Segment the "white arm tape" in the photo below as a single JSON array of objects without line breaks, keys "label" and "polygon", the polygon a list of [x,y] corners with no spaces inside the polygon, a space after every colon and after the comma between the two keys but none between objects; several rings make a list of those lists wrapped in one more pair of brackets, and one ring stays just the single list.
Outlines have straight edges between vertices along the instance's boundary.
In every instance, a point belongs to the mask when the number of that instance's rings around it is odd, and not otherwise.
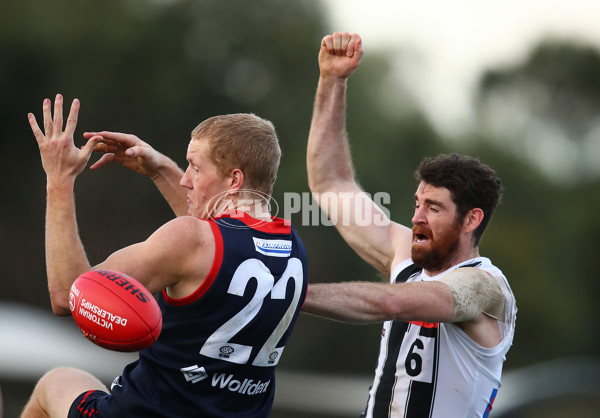
[{"label": "white arm tape", "polygon": [[456,269],[442,277],[439,281],[446,284],[449,288],[453,296],[454,302],[454,313],[451,322],[460,322],[473,319],[482,313],[501,321],[505,321],[505,298],[499,285],[495,278],[489,273],[481,269],[470,267],[465,267]]}]

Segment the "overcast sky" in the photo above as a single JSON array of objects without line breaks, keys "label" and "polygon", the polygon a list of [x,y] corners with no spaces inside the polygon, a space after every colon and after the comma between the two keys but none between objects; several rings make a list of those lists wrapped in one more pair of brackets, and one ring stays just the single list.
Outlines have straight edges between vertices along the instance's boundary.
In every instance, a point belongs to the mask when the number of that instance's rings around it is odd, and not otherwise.
[{"label": "overcast sky", "polygon": [[366,53],[372,48],[387,48],[393,54],[396,48],[407,49],[415,53],[408,68],[411,85],[418,86],[416,93],[430,117],[439,127],[452,132],[469,116],[469,98],[477,76],[487,67],[517,62],[541,39],[549,36],[587,41],[600,46],[600,0],[420,0],[323,0],[329,10],[331,31],[335,30],[357,32],[362,36]]}]

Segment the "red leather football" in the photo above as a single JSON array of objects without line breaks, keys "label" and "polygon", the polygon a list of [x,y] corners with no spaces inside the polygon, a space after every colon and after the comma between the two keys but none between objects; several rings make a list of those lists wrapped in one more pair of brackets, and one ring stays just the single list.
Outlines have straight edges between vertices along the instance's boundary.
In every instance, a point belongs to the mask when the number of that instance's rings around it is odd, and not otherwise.
[{"label": "red leather football", "polygon": [[159,306],[151,293],[139,282],[130,276],[116,271],[106,270],[92,270],[83,274],[76,279],[70,290],[69,300],[71,313],[84,336],[97,345],[107,349],[126,352],[138,351],[149,346],[157,340],[162,328],[162,317]]}]

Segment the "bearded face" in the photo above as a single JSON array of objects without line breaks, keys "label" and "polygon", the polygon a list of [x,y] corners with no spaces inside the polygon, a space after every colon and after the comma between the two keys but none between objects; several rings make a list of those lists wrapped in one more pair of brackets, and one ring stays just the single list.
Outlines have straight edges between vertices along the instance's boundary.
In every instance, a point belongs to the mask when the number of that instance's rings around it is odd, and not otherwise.
[{"label": "bearded face", "polygon": [[421,182],[415,194],[415,212],[413,218],[411,257],[415,264],[430,272],[440,272],[450,267],[466,255],[461,253],[463,229],[463,224],[466,218],[462,215],[459,219],[456,206],[452,201],[450,191],[442,187],[437,187]]},{"label": "bearded face", "polygon": [[454,257],[459,249],[460,233],[462,226],[458,219],[454,218],[454,221],[447,225],[447,227],[434,232],[427,225],[416,225],[412,227],[413,235],[413,244],[411,250],[411,256],[414,263],[428,271],[441,271],[452,265]]}]

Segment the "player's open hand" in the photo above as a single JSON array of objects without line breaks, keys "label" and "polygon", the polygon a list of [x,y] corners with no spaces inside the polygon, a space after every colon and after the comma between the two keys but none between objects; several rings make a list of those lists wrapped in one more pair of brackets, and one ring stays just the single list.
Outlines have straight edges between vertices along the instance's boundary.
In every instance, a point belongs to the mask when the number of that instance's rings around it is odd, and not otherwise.
[{"label": "player's open hand", "polygon": [[63,131],[63,96],[57,93],[54,105],[54,115],[52,115],[50,98],[43,101],[43,117],[44,133],[39,127],[35,117],[32,113],[28,113],[28,119],[39,147],[43,167],[46,173],[48,181],[73,179],[83,171],[99,138],[95,136],[90,137],[85,145],[79,148],[74,145],[73,135],[76,127],[80,103],[78,99],[73,100],[66,124]]},{"label": "player's open hand", "polygon": [[162,155],[146,143],[134,135],[115,132],[102,131],[104,132],[88,132],[84,133],[84,138],[92,138],[99,135],[101,139],[95,150],[97,152],[105,153],[99,160],[90,167],[93,171],[100,168],[111,162],[116,162],[131,170],[147,176],[152,177],[156,174],[160,164]]},{"label": "player's open hand", "polygon": [[319,56],[319,63],[321,76],[332,76],[340,78],[346,78],[350,76],[358,66],[362,57],[363,53],[362,41],[359,35],[355,34],[335,32],[334,34],[325,36],[322,40]]}]

